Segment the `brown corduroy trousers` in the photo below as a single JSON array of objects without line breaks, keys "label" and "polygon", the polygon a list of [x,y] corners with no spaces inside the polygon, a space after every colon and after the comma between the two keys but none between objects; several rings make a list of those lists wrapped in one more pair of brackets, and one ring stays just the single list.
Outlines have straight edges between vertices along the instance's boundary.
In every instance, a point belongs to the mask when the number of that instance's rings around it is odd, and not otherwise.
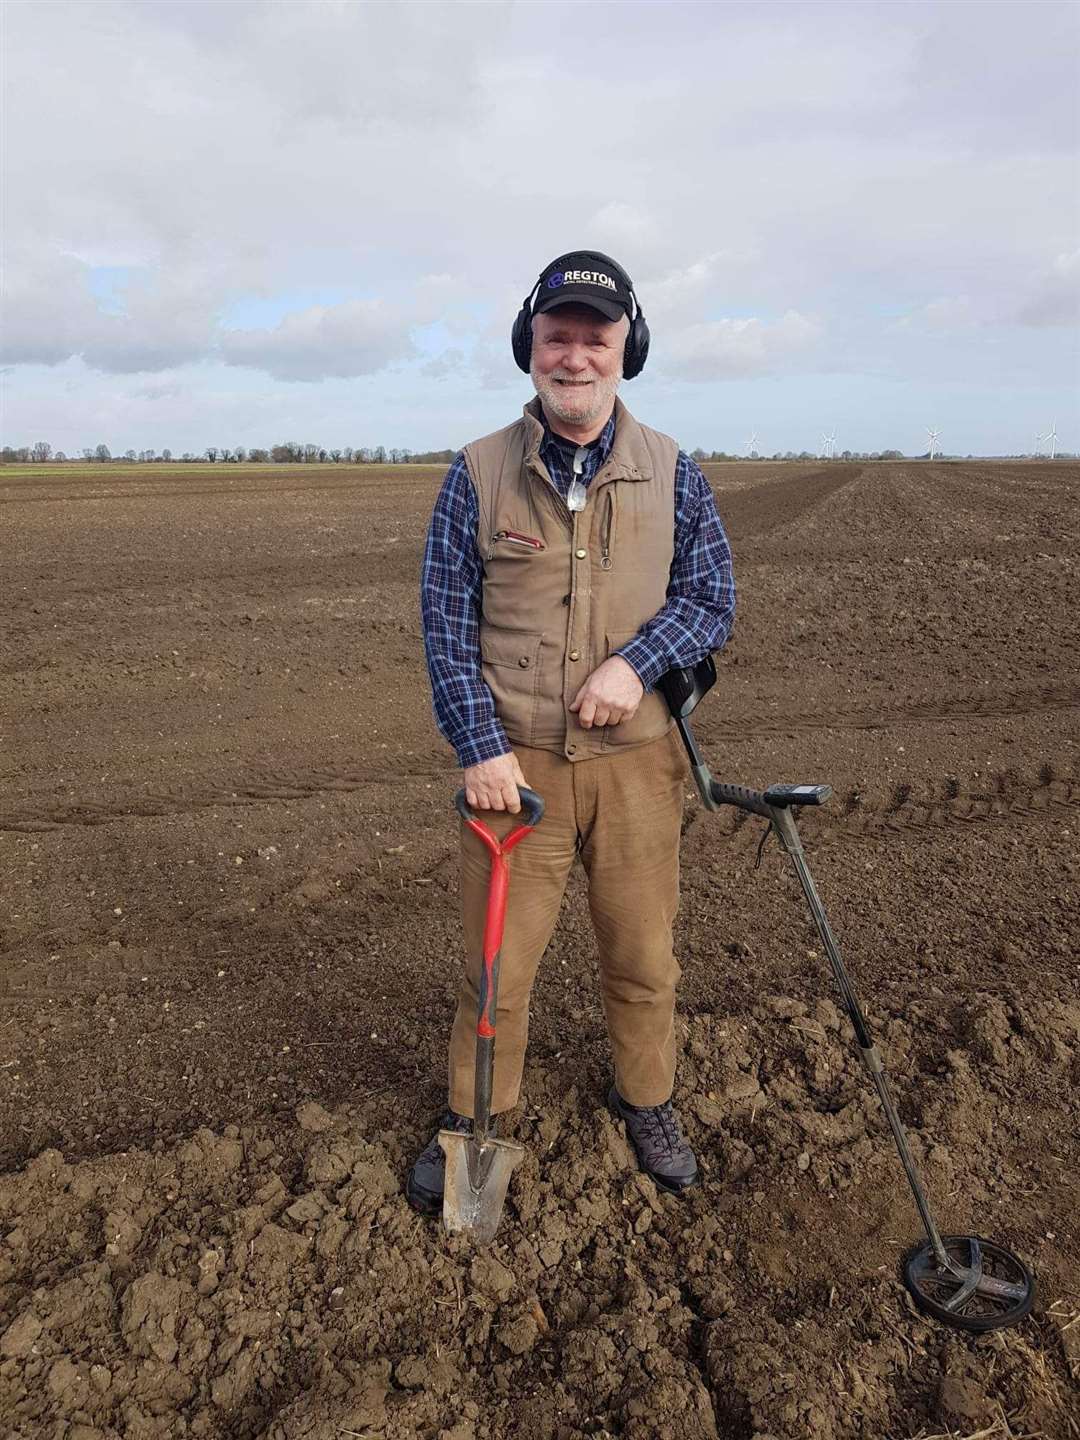
[{"label": "brown corduroy trousers", "polygon": [[[573,763],[554,752],[514,746],[526,782],[545,800],[544,820],[511,852],[509,892],[499,974],[492,1114],[508,1110],[518,1102],[528,1031],[529,998],[538,965],[553,932],[572,863],[579,853],[587,875],[589,907],[597,942],[602,997],[613,1052],[616,1083],[621,1097],[632,1105],[653,1106],[671,1098],[675,1071],[674,997],[680,970],[673,953],[672,930],[678,905],[680,832],[687,761],[676,730],[646,745]],[[450,1044],[449,1103],[459,1114],[473,1115],[476,1016],[490,861],[483,843],[461,823],[461,895],[467,962]],[[483,810],[478,816],[501,839],[520,823],[521,816]]]}]

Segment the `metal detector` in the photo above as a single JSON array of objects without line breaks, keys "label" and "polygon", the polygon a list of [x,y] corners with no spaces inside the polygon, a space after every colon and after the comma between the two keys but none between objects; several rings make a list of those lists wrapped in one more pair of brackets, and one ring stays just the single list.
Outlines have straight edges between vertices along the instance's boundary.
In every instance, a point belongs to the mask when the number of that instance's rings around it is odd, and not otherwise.
[{"label": "metal detector", "polygon": [[1016,1324],[1030,1312],[1034,1299],[1034,1274],[1017,1255],[997,1244],[971,1235],[942,1236],[935,1224],[890,1092],[879,1051],[871,1037],[806,862],[792,811],[800,805],[822,805],[832,793],[829,785],[776,784],[763,791],[715,781],[699,755],[687,718],[716,680],[716,667],[711,655],[692,668],[672,669],[658,681],[688,752],[693,774],[704,806],[711,811],[728,804],[767,820],[791,859],[830,963],[862,1057],[882,1104],[928,1239],[915,1244],[901,1260],[901,1277],[917,1308],[951,1327],[979,1333]]}]

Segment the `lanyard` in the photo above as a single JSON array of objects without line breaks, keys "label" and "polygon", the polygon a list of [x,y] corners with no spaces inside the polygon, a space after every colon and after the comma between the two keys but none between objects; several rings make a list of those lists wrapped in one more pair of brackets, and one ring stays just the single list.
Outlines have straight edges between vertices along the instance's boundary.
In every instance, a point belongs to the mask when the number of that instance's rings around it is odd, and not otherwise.
[{"label": "lanyard", "polygon": [[580,445],[575,452],[573,459],[573,475],[565,501],[570,512],[581,511],[585,508],[586,500],[586,487],[581,477],[588,452],[586,447]]}]

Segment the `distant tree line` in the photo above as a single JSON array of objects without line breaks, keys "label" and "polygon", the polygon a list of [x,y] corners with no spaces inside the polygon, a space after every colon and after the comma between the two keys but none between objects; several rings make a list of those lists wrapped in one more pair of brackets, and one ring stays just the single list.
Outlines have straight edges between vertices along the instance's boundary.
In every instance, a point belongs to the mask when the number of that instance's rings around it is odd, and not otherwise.
[{"label": "distant tree line", "polygon": [[[114,456],[106,444],[83,448],[78,456],[68,456],[62,451],[54,451],[46,441],[31,446],[5,447],[0,451],[0,463],[66,463],[69,459],[95,463],[162,463],[287,464],[309,463],[328,464],[423,464],[450,463],[456,452],[450,449],[422,452],[386,447],[323,447],[315,444],[287,441],[267,448],[210,446],[198,454],[188,451],[178,454],[166,447],[160,451],[130,449]],[[698,447],[691,454],[697,463],[752,460],[791,461],[811,461],[820,458],[808,450],[777,452],[769,456],[755,452],[749,456]],[[898,450],[863,452],[845,450],[834,458],[848,460],[904,459],[904,455]]]},{"label": "distant tree line", "polygon": [[0,463],[66,463],[69,459],[95,463],[268,463],[373,464],[423,464],[450,463],[456,452],[450,449],[422,452],[386,447],[324,447],[314,444],[289,441],[268,448],[210,446],[198,454],[188,451],[177,454],[167,447],[159,451],[130,449],[114,456],[106,444],[83,448],[78,456],[70,456],[44,442],[18,447],[4,446],[0,451]]},{"label": "distant tree line", "polygon": [[[450,449],[421,452],[389,447],[323,447],[315,444],[287,441],[267,448],[210,446],[198,454],[188,451],[176,455],[171,449],[128,450],[114,456],[106,444],[83,448],[78,456],[70,456],[42,441],[26,446],[0,448],[0,464],[61,463],[77,460],[96,463],[169,463],[288,464],[306,463],[329,464],[449,464],[456,452]],[[690,455],[698,463],[746,461],[812,461],[824,458],[810,451],[738,454],[698,447]],[[870,452],[844,449],[832,459],[866,461],[928,458],[928,452],[909,457],[896,448]],[[1078,458],[1071,452],[1058,451],[1057,460]],[[956,459],[939,452],[936,459]],[[1020,455],[998,457],[1016,459],[1033,457]]]},{"label": "distant tree line", "polygon": [[[698,463],[713,463],[727,461],[765,460],[774,461],[810,461],[825,458],[808,450],[778,452],[768,455],[755,451],[750,454],[735,454],[722,451],[707,452],[700,447],[691,452],[691,458]],[[847,450],[840,452],[832,458],[847,460],[895,460],[907,458],[900,450],[887,449],[882,451],[866,452]]]}]

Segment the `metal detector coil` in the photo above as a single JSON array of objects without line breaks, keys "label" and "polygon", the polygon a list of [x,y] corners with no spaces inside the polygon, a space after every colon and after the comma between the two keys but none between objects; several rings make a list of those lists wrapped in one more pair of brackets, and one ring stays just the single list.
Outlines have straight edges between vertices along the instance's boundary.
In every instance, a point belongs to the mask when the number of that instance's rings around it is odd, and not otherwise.
[{"label": "metal detector coil", "polygon": [[947,1262],[942,1266],[930,1240],[918,1243],[904,1256],[900,1269],[901,1279],[917,1307],[943,1323],[970,1332],[980,1333],[1016,1324],[1031,1312],[1035,1295],[1034,1275],[1021,1259],[1003,1246],[972,1236],[941,1236]]}]

